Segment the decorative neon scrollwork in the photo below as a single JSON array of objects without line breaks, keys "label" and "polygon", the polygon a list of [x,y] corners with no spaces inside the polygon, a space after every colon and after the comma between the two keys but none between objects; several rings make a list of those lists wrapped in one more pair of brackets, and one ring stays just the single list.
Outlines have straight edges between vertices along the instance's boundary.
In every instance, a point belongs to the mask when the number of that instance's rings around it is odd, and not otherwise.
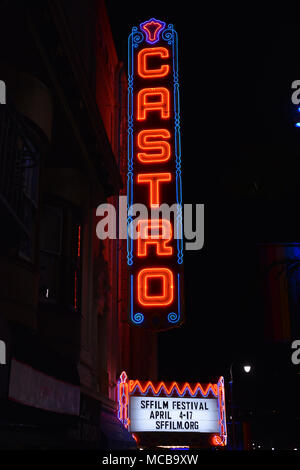
[{"label": "decorative neon scrollwork", "polygon": [[171,24],[169,24],[167,28],[162,32],[162,38],[166,41],[167,41],[169,45],[173,44],[174,40],[174,26]]},{"label": "decorative neon scrollwork", "polygon": [[139,45],[144,39],[144,37],[141,31],[139,31],[137,27],[133,27],[132,30],[132,43],[134,48],[137,48]]},{"label": "decorative neon scrollwork", "polygon": [[144,321],[144,315],[142,313],[138,312],[134,314],[133,317],[135,323],[140,324]]},{"label": "decorative neon scrollwork", "polygon": [[168,315],[168,321],[171,323],[177,323],[178,321],[178,314],[174,312],[170,312]]}]

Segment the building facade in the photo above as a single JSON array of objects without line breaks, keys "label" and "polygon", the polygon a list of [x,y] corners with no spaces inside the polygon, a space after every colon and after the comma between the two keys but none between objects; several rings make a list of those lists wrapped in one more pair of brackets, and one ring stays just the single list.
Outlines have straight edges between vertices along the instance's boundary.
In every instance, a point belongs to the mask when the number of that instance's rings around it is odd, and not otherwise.
[{"label": "building facade", "polygon": [[126,240],[99,240],[96,235],[96,209],[101,203],[111,202],[119,214],[119,194],[126,195],[126,71],[117,56],[104,1],[76,2],[70,0],[37,2],[16,0],[1,3],[1,15],[5,24],[1,31],[0,78],[6,84],[6,104],[0,106],[0,197],[2,218],[0,276],[0,339],[6,347],[6,362],[0,365],[0,447],[41,447],[126,448],[135,446],[134,440],[121,426],[116,416],[116,388],[119,375],[125,368],[129,375],[156,380],[156,338],[154,334],[145,336],[127,324],[127,289]]}]

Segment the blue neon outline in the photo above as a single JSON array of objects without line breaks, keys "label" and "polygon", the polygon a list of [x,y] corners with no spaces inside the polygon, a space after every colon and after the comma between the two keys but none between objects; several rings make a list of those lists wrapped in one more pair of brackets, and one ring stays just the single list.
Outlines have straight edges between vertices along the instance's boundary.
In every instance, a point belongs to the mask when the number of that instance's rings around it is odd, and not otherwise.
[{"label": "blue neon outline", "polygon": [[176,320],[172,320],[170,319],[170,315],[175,314],[176,316],[175,312],[170,312],[167,317],[169,323],[175,324],[179,322],[181,317],[181,309],[180,294],[181,296],[180,287],[180,275],[181,274],[177,273],[178,292],[178,297],[177,295],[178,303],[178,313],[176,317]]},{"label": "blue neon outline", "polygon": [[181,144],[180,121],[180,104],[179,89],[178,66],[178,36],[176,30],[175,31],[172,24],[167,26],[172,30],[173,36],[172,44],[173,62],[173,75],[174,97],[174,138],[175,146],[176,168],[176,188],[177,210],[177,234],[180,233],[182,237],[177,239],[177,260],[178,264],[183,264],[183,247],[182,212],[182,187],[181,164]]},{"label": "blue neon outline", "polygon": [[[127,105],[128,125],[127,156],[128,160],[127,183],[127,231],[133,219],[129,214],[129,209],[133,204],[133,178],[134,174],[133,155],[133,98],[134,66],[134,48],[136,48],[144,41],[149,42],[144,38],[146,31],[141,27],[151,20],[163,23],[164,27],[159,31],[158,38],[162,32],[162,39],[172,45],[173,79],[174,121],[174,138],[175,150],[176,172],[176,192],[177,214],[176,222],[177,226],[177,234],[181,233],[181,238],[177,238],[177,264],[183,264],[183,231],[182,216],[183,212],[182,203],[182,183],[181,160],[180,109],[179,85],[178,70],[178,34],[171,23],[165,28],[166,23],[153,18],[139,25],[142,32],[139,32],[137,27],[133,27],[131,33],[128,38],[128,101]],[[132,230],[132,226],[130,236],[127,235],[127,264],[133,266],[133,243]],[[175,324],[179,322],[181,317],[180,300],[180,276],[177,272],[178,280],[178,319],[175,321],[169,321],[169,315],[175,312],[169,312],[168,317],[169,323]],[[141,324],[144,320],[144,315],[140,312],[133,315],[132,297],[131,300],[131,320],[136,324]],[[134,318],[137,315],[142,315],[142,320],[137,322]],[[131,298],[133,295],[132,274],[131,276]],[[152,40],[151,44],[155,44]]]},{"label": "blue neon outline", "polygon": [[131,273],[130,278],[130,306],[131,318],[132,322],[138,325],[140,325],[144,320],[144,315],[140,312],[133,313],[133,276]]},{"label": "blue neon outline", "polygon": [[133,203],[133,72],[134,74],[133,65],[133,36],[137,28],[132,28],[132,31],[128,38],[128,94],[127,109],[128,125],[127,134],[128,132],[127,141],[127,157],[128,161],[127,182],[127,261],[128,265],[133,265],[133,241],[131,236],[128,236],[128,229],[129,225],[132,221],[132,216],[128,216],[129,209]]}]

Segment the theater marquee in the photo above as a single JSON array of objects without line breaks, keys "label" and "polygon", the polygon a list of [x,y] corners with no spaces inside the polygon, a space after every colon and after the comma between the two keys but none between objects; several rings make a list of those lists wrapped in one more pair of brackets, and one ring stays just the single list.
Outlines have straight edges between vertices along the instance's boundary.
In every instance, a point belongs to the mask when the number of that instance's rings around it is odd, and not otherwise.
[{"label": "theater marquee", "polygon": [[[225,407],[224,382],[222,376],[216,384],[210,383],[206,385],[185,383],[179,384],[175,382],[168,384],[161,382],[157,384],[150,382],[141,382],[137,380],[128,380],[125,371],[121,375],[118,387],[119,418],[127,429],[136,436],[143,439],[146,433],[153,434],[152,441],[158,445],[162,443],[162,433],[168,434],[167,442],[172,443],[174,439],[170,434],[176,433],[176,437],[196,444],[200,436],[205,436],[208,443],[215,446],[219,445],[224,446],[227,440]],[[179,437],[180,432],[183,437]]]},{"label": "theater marquee", "polygon": [[[179,92],[177,34],[172,26],[153,18],[132,29],[128,43],[128,169],[127,187],[128,207],[128,232],[127,255],[129,270],[130,293],[129,318],[132,324],[155,330],[164,330],[180,325],[183,320],[183,303],[182,298],[183,282],[182,196]],[[134,240],[132,224],[134,217],[131,210],[134,204],[142,204],[149,209],[147,218],[140,219],[137,225],[138,238]],[[168,218],[159,210],[163,204],[172,209]],[[151,210],[154,215],[150,218]]]}]

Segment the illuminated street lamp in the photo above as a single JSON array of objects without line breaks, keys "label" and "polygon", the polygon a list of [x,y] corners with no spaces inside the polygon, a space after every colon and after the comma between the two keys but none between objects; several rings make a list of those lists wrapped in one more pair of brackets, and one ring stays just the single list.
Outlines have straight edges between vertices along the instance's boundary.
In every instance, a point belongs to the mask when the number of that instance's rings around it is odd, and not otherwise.
[{"label": "illuminated street lamp", "polygon": [[[230,370],[230,383],[229,381],[230,389],[231,415],[232,431],[233,449],[237,449],[236,423],[236,406],[234,402],[234,394],[233,390],[234,386],[234,376],[233,371],[234,367],[234,363],[231,363]],[[252,370],[253,369],[249,362],[245,362],[242,366],[241,362],[239,366],[241,371],[241,369],[242,369],[244,373],[249,374]]]}]

